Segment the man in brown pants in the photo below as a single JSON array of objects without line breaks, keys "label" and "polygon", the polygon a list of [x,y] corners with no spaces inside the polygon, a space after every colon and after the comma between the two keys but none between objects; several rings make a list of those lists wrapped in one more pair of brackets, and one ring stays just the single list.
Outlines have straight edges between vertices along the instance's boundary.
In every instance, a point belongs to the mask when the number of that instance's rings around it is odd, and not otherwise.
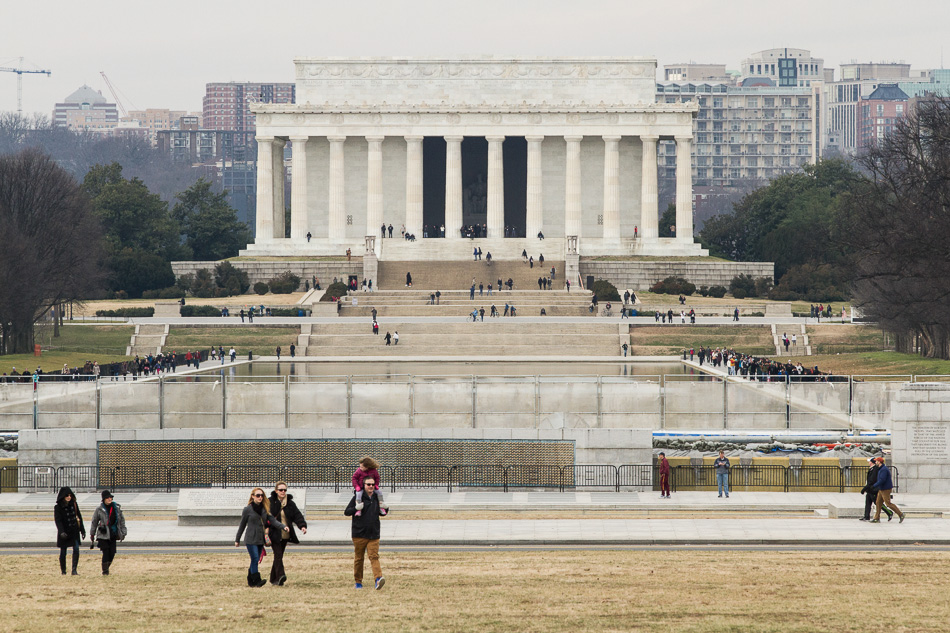
[{"label": "man in brown pants", "polygon": [[[363,483],[363,495],[358,508],[355,494],[344,511],[344,515],[352,517],[352,525],[351,534],[354,545],[354,571],[355,587],[361,590],[363,577],[364,557],[368,555],[375,579],[375,589],[379,590],[383,587],[385,580],[382,575],[378,552],[380,535],[380,507],[378,498],[376,494],[376,481],[371,477],[367,477]],[[359,516],[356,510],[360,510]]]},{"label": "man in brown pants", "polygon": [[878,477],[875,487],[879,490],[876,502],[876,510],[874,518],[871,522],[880,523],[880,516],[882,505],[885,505],[899,515],[899,522],[901,523],[905,520],[905,515],[891,499],[893,484],[889,469],[886,465],[883,457],[878,457],[877,460],[880,466]]}]

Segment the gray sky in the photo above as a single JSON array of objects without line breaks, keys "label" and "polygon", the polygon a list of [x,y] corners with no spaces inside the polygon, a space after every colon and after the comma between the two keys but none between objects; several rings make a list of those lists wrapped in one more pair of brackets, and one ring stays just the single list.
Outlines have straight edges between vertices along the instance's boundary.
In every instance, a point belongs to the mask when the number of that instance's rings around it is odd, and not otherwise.
[{"label": "gray sky", "polygon": [[[907,61],[916,69],[940,67],[942,45],[950,56],[950,6],[943,0],[908,0],[903,3],[842,0],[783,2],[732,0],[715,3],[691,0],[646,3],[638,0],[484,0],[465,2],[425,0],[302,0],[290,1],[204,0],[151,2],[103,0],[93,2],[0,0],[0,66],[12,66],[21,55],[35,67],[53,70],[52,76],[23,75],[24,111],[50,113],[54,104],[85,82],[111,99],[99,72],[105,71],[128,109],[150,107],[199,110],[207,81],[292,81],[294,56],[439,55],[593,56],[602,55],[655,56],[659,65],[688,61],[723,63],[734,70],[749,53],[773,47],[806,48],[832,68],[849,61]],[[0,112],[16,109],[16,74],[0,72]]]}]

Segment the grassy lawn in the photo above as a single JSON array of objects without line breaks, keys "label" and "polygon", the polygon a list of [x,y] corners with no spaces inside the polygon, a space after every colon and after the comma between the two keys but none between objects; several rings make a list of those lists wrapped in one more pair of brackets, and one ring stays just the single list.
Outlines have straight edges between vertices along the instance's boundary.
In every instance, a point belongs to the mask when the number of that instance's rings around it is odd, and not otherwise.
[{"label": "grassy lawn", "polygon": [[164,349],[170,351],[198,350],[221,346],[227,351],[233,345],[240,356],[244,356],[249,351],[253,351],[255,356],[262,355],[274,355],[277,346],[281,345],[283,353],[289,354],[289,344],[296,344],[300,328],[289,326],[283,327],[222,327],[170,328],[169,335]]},{"label": "grassy lawn", "polygon": [[125,353],[135,327],[126,325],[101,325],[71,324],[67,323],[60,330],[60,337],[53,338],[53,325],[43,324],[35,328],[36,343],[42,345],[42,355],[36,358],[33,354],[0,355],[0,373],[9,373],[15,366],[19,373],[26,369],[32,370],[39,366],[46,372],[59,372],[65,362],[70,367],[81,366],[87,361],[97,361],[101,364],[126,359]]},{"label": "grassy lawn", "polygon": [[866,352],[833,354],[820,354],[807,357],[794,357],[795,362],[799,360],[808,367],[817,365],[822,372],[844,375],[902,375],[906,374],[919,375],[950,375],[950,361],[923,358],[913,354],[904,354],[891,351]]},{"label": "grassy lawn", "polygon": [[713,347],[727,347],[753,354],[774,354],[774,349],[770,328],[766,326],[698,326],[658,325],[660,326],[631,326],[631,333],[633,355],[680,355],[683,349],[694,348],[698,350],[700,346]]},{"label": "grassy lawn", "polygon": [[846,324],[809,324],[806,328],[814,354],[827,355],[842,353],[885,351],[885,341],[882,331],[873,326],[869,326]]},{"label": "grassy lawn", "polygon": [[[290,581],[283,587],[248,588],[245,581],[247,557],[244,547],[227,554],[126,555],[121,548],[108,578],[97,574],[98,557],[83,550],[79,578],[60,576],[52,547],[48,556],[0,556],[0,580],[7,589],[3,629],[11,632],[60,631],[170,631],[247,632],[273,629],[299,631],[430,631],[529,632],[628,631],[699,633],[751,631],[776,633],[833,632],[945,632],[950,606],[945,593],[950,561],[949,552],[805,552],[575,551],[557,550],[438,553],[388,551],[384,542],[379,555],[387,583],[383,591],[353,590],[351,553],[301,553],[290,546],[285,562]],[[865,597],[880,595],[884,586],[884,612],[869,616]],[[268,555],[261,567],[266,577],[272,559]]]}]

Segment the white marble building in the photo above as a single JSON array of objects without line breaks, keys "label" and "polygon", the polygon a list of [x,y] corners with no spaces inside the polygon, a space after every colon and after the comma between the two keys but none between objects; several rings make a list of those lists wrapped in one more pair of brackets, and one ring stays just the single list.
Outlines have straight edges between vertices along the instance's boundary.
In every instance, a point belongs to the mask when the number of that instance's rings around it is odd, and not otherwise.
[{"label": "white marble building", "polygon": [[[257,104],[258,177],[256,239],[242,255],[339,255],[349,247],[356,256],[371,248],[380,260],[465,259],[471,256],[472,241],[462,238],[462,226],[484,226],[483,246],[501,258],[516,257],[543,232],[547,250],[583,255],[705,255],[693,238],[690,160],[694,104],[656,104],[654,58],[505,59],[481,57],[464,59],[406,58],[303,58],[295,60],[297,104]],[[658,239],[657,176],[657,141],[676,141],[678,159],[676,238]],[[284,237],[284,147],[292,143],[290,237]],[[378,239],[383,224],[394,226],[393,239]],[[403,228],[417,237],[415,243],[399,239]]]}]

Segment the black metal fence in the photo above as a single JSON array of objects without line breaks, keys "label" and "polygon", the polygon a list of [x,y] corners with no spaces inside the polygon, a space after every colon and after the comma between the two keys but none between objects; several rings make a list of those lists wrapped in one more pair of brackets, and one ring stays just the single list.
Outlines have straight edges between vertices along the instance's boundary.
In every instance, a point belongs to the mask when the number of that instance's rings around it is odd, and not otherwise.
[{"label": "black metal fence", "polygon": [[[273,484],[280,480],[296,487],[327,488],[336,492],[351,487],[349,468],[327,465],[295,466],[251,465],[229,466],[123,466],[119,467],[21,465],[0,468],[0,492],[54,492],[65,485],[78,492],[107,488],[115,490],[163,490],[170,492],[184,488],[207,487],[231,488]],[[619,491],[624,488],[659,489],[658,467],[649,465],[583,465],[553,466],[467,464],[447,466],[413,465],[380,468],[381,487],[391,491],[413,489],[498,488],[504,491],[521,488],[566,490],[595,489]],[[858,492],[865,484],[866,469],[813,465],[804,466],[753,465],[731,467],[728,486],[733,490],[763,490],[789,492],[808,490]],[[671,469],[672,490],[715,490],[717,486],[714,465],[693,466],[681,465]],[[900,488],[898,467],[891,466],[895,493]]]},{"label": "black metal fence", "polygon": [[[842,467],[830,465],[810,465],[794,466],[772,465],[756,465],[744,466],[740,465],[730,468],[728,483],[731,490],[764,490],[790,492],[813,490],[844,492],[858,492],[866,483],[866,469],[862,467]],[[714,490],[718,487],[714,466],[710,465],[693,466],[689,465],[679,465],[672,469],[671,486],[673,490]],[[895,492],[899,492],[899,472],[897,466],[890,466]]]}]

